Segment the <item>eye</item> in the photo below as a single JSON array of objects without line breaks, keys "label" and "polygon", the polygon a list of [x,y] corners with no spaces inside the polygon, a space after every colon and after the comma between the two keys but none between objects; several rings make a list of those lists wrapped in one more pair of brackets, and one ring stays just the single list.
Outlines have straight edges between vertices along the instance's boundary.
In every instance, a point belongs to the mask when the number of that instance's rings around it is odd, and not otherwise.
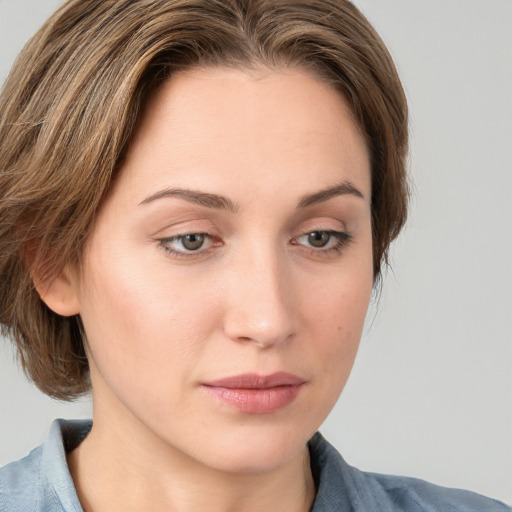
[{"label": "eye", "polygon": [[316,231],[309,233],[304,236],[307,236],[307,241],[314,247],[323,247],[327,245],[330,240],[332,236],[330,232],[324,231]]},{"label": "eye", "polygon": [[214,243],[212,238],[213,237],[206,233],[188,233],[158,240],[159,243],[166,252],[175,256],[180,256],[185,257],[189,254],[200,254],[208,250]]},{"label": "eye", "polygon": [[304,234],[296,238],[294,244],[299,244],[310,250],[312,253],[325,255],[334,252],[339,253],[351,242],[352,236],[346,232],[331,230],[316,230]]},{"label": "eye", "polygon": [[205,234],[189,234],[181,237],[181,243],[183,247],[187,250],[191,251],[195,251],[199,249],[204,245],[205,239]]}]

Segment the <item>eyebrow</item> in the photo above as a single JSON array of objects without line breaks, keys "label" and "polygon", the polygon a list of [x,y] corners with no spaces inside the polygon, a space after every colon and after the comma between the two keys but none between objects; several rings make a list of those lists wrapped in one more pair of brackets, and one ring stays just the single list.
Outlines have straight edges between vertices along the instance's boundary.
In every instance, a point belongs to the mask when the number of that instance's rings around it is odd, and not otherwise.
[{"label": "eyebrow", "polygon": [[194,203],[210,208],[227,210],[235,213],[239,210],[239,206],[229,199],[219,195],[186,189],[176,188],[170,188],[159,191],[145,198],[139,205],[143,205],[162,198],[173,197],[177,197],[185,200]]},{"label": "eyebrow", "polygon": [[[177,197],[209,208],[227,210],[233,213],[237,213],[240,209],[239,205],[235,203],[228,198],[215,194],[180,188],[169,188],[157,192],[144,199],[139,205],[144,205],[162,198]],[[334,197],[344,195],[351,195],[364,200],[363,194],[349,181],[344,181],[336,185],[319,191],[314,193],[302,196],[297,204],[297,208],[304,208],[324,202]]]},{"label": "eyebrow", "polygon": [[334,197],[344,195],[351,195],[364,200],[363,194],[349,181],[344,181],[336,185],[319,191],[312,194],[304,195],[299,201],[298,208],[305,208],[328,200]]}]

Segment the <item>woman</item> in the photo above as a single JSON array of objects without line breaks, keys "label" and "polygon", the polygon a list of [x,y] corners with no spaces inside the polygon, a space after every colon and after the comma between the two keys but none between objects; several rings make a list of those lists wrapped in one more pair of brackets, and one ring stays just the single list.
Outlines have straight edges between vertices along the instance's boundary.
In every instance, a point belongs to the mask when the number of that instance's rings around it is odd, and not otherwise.
[{"label": "woman", "polygon": [[0,105],[1,275],[0,318],[18,347],[23,365],[38,387],[52,397],[68,400],[93,389],[94,423],[56,422],[45,444],[28,457],[1,470],[1,492],[6,510],[265,510],[507,510],[507,506],[472,493],[442,489],[420,481],[362,473],[349,466],[316,431],[342,391],[354,360],[372,288],[378,280],[390,243],[398,234],[406,218],[407,190],[404,161],[407,147],[407,109],[401,85],[384,45],[361,14],[349,2],[163,1],[68,2],[52,17],[24,51],[5,86]]}]

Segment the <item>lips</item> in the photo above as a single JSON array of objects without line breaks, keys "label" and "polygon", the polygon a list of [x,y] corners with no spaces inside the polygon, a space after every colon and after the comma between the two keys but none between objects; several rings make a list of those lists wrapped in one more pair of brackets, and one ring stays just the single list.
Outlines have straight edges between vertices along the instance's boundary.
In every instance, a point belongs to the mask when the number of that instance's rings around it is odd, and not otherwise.
[{"label": "lips", "polygon": [[305,383],[304,379],[286,372],[279,372],[269,375],[261,375],[253,373],[249,373],[220,379],[203,383],[201,387],[207,393],[219,401],[241,412],[249,414],[268,414],[283,408],[292,403],[297,397]]}]

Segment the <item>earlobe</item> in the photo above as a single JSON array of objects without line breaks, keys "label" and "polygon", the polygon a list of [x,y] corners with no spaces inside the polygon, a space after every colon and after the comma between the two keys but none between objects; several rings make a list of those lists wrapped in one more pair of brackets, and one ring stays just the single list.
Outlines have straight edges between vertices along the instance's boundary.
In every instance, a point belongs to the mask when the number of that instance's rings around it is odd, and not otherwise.
[{"label": "earlobe", "polygon": [[71,273],[66,268],[62,272],[49,283],[46,283],[34,278],[35,287],[42,301],[54,312],[62,316],[72,316],[80,313],[80,305],[75,282],[71,277]]}]

